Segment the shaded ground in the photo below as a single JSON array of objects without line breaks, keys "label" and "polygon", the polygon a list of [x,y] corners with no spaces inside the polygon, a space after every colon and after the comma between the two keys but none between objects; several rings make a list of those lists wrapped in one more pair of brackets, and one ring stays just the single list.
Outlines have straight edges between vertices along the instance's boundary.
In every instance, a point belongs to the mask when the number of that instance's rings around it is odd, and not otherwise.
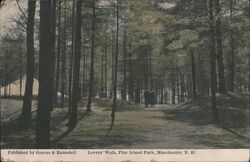
[{"label": "shaded ground", "polygon": [[[124,104],[120,103],[116,116],[115,126],[108,136],[106,135],[110,125],[111,101],[100,100],[95,100],[92,113],[86,115],[83,106],[79,110],[79,122],[74,130],[67,130],[67,109],[55,108],[52,114],[51,132],[52,148],[93,148],[91,149],[100,148],[121,148],[137,149],[141,148],[150,149],[154,149],[158,148],[165,149],[169,148],[174,149],[183,149],[187,148],[192,149],[215,148],[249,148],[249,117],[246,113],[250,110],[246,109],[234,110],[236,109],[226,109],[222,106],[220,106],[219,112],[225,128],[228,128],[228,130],[220,128],[212,124],[211,112],[207,103],[202,99],[195,103],[188,103],[181,105],[159,105],[155,108],[145,108],[141,105]],[[8,127],[4,126],[2,130],[1,148],[33,148],[34,138],[34,129],[24,130],[26,131],[18,130],[15,126],[15,120],[9,123]],[[15,101],[10,105],[7,100],[2,103],[1,108],[14,107],[20,108],[21,101]],[[35,128],[34,123],[31,127]],[[6,117],[7,113],[2,116]]]},{"label": "shaded ground", "polygon": [[[22,99],[21,99],[17,97],[14,97],[10,99],[1,99],[0,109],[1,113],[1,125],[7,122],[14,120],[20,115],[22,106]],[[33,111],[35,111],[37,105],[37,101],[35,99],[32,104],[33,105],[32,110]]]}]

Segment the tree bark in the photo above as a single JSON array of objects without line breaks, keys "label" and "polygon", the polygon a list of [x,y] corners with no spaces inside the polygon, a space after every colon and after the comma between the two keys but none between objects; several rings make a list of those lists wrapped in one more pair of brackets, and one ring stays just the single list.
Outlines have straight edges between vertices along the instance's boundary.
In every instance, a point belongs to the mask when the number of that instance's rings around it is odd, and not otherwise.
[{"label": "tree bark", "polygon": [[201,54],[199,52],[198,57],[199,65],[198,63],[199,67],[199,95],[203,95],[204,93],[204,87],[203,82],[204,78],[203,80],[202,66]]},{"label": "tree bark", "polygon": [[[56,10],[57,0],[52,0],[51,16],[51,33],[52,31],[51,36],[51,48],[52,60],[53,66],[52,64],[53,70],[53,77],[55,74],[56,54]],[[54,107],[55,100],[54,102],[54,97],[53,99],[53,105]],[[53,78],[53,86],[55,82],[55,81]],[[51,108],[53,109],[53,107]]]},{"label": "tree bark", "polygon": [[5,53],[5,57],[4,55],[5,59],[5,64],[4,69],[5,73],[4,71],[5,74],[4,81],[4,98],[7,98],[7,88],[8,80],[7,82],[8,76],[8,54],[6,49]]},{"label": "tree bark", "polygon": [[211,104],[213,113],[213,117],[216,124],[219,124],[218,114],[217,110],[216,95],[217,78],[216,77],[216,59],[215,52],[216,54],[215,47],[215,40],[216,42],[215,35],[214,23],[213,8],[213,1],[215,0],[209,0],[209,11],[210,31],[210,64],[211,68],[210,75],[211,80],[210,84],[211,92]]},{"label": "tree bark", "polygon": [[217,48],[217,60],[218,68],[219,86],[219,92],[222,93],[226,93],[225,79],[224,70],[223,52],[222,41],[221,23],[221,11],[220,0],[215,0],[215,11],[217,19],[216,18],[215,27],[215,33]]},{"label": "tree bark", "polygon": [[56,69],[55,86],[54,99],[54,103],[58,103],[57,98],[58,100],[58,95],[57,95],[59,87],[60,71],[61,54],[61,0],[58,0],[58,24],[57,28],[58,32],[57,41],[57,52],[56,65]]},{"label": "tree bark", "polygon": [[132,65],[131,54],[132,56],[131,49],[132,51],[131,46],[131,41],[129,44],[129,45],[128,62],[129,60],[129,87],[128,85],[129,100],[130,102],[134,101],[134,93],[133,78],[133,74]]},{"label": "tree bark", "polygon": [[28,3],[28,17],[26,33],[27,35],[26,40],[27,52],[27,56],[26,75],[26,79],[25,92],[23,100],[23,105],[21,114],[19,118],[20,119],[19,123],[21,127],[26,127],[30,124],[31,120],[32,99],[33,95],[33,90],[34,70],[34,58],[34,23],[35,17],[36,1],[32,0],[29,0]]},{"label": "tree bark", "polygon": [[72,109],[70,119],[70,124],[69,124],[71,128],[74,128],[76,124],[77,120],[77,112],[78,104],[80,97],[80,85],[79,81],[80,71],[81,50],[81,23],[82,25],[81,18],[81,8],[82,0],[77,0],[76,9],[76,20],[75,39],[75,44],[74,63],[73,78],[73,82],[72,101]]},{"label": "tree bark", "polygon": [[124,25],[124,35],[123,50],[123,57],[124,61],[123,66],[123,91],[122,100],[125,101],[126,101],[127,95],[127,19],[126,15],[127,16],[126,12],[127,6],[127,0],[125,0],[125,15],[124,20],[125,18],[124,22],[125,20]]},{"label": "tree bark", "polygon": [[193,96],[192,94],[193,99],[197,98],[196,85],[196,78],[195,63],[193,50],[191,50],[191,57],[192,71],[192,84],[193,82],[192,86],[193,90]]},{"label": "tree bark", "polygon": [[112,84],[110,90],[110,96],[109,94],[110,98],[113,98],[113,94],[114,82],[114,59],[115,55],[114,48],[114,32],[112,28],[111,33],[111,52],[112,56],[111,61],[111,72],[112,70],[111,75],[111,82]]},{"label": "tree bark", "polygon": [[40,43],[39,66],[39,83],[38,106],[37,114],[36,135],[36,148],[39,149],[48,149],[50,146],[50,115],[51,109],[53,106],[53,77],[54,79],[53,72],[53,61],[52,63],[53,58],[50,47],[51,41],[51,0],[40,0]]},{"label": "tree bark", "polygon": [[22,97],[22,90],[23,86],[22,88],[23,84],[22,85],[23,81],[22,83],[23,77],[23,55],[22,51],[23,53],[22,48],[22,42],[20,39],[19,46],[20,59],[19,57],[20,61],[20,79],[19,77],[20,81],[19,91],[20,90],[19,96]]},{"label": "tree bark", "polygon": [[104,51],[102,48],[101,61],[101,94],[100,92],[101,96],[102,97],[103,97],[104,89]]},{"label": "tree bark", "polygon": [[66,8],[67,4],[65,3],[68,1],[64,0],[64,24],[63,35],[63,39],[62,56],[61,73],[61,106],[63,109],[65,100],[65,95],[66,79],[66,56],[67,44],[66,46],[67,42],[66,40],[67,38],[67,25]]},{"label": "tree bark", "polygon": [[104,81],[105,79],[104,84],[105,84],[104,87],[104,94],[105,96],[103,97],[107,98],[107,91],[108,77],[108,71],[107,64],[108,66],[107,59],[108,59],[107,56],[107,26],[106,24],[105,31],[105,45],[104,50],[105,64],[104,72],[105,74]]},{"label": "tree bark", "polygon": [[175,98],[176,92],[175,78],[172,74],[171,84],[172,88],[172,104],[175,104],[176,102]]},{"label": "tree bark", "polygon": [[[229,69],[230,69],[230,91],[233,92],[234,92],[234,88],[235,72],[235,56],[234,52],[235,54],[234,50],[235,52],[234,41],[234,36],[233,29],[232,27],[230,31],[231,51],[231,61]],[[230,0],[230,19],[232,25],[233,11],[233,0]]]},{"label": "tree bark", "polygon": [[75,0],[73,0],[72,16],[72,28],[71,43],[71,47],[70,62],[69,77],[68,95],[69,102],[68,103],[69,112],[68,110],[69,114],[71,110],[72,100],[72,76],[74,56],[73,57],[75,50],[74,46],[75,44]]},{"label": "tree bark", "polygon": [[82,91],[82,96],[85,97],[86,97],[86,93],[87,89],[86,90],[87,85],[86,87],[87,75],[87,59],[86,46],[85,48],[86,44],[86,34],[83,39],[83,70],[82,68],[83,76]]},{"label": "tree bark", "polygon": [[89,92],[88,97],[87,110],[85,111],[89,112],[93,110],[91,110],[92,97],[93,93],[94,79],[94,63],[95,59],[94,61],[95,55],[95,43],[96,27],[96,0],[93,0],[93,10],[92,27],[92,32],[91,49],[91,63],[89,81]]},{"label": "tree bark", "polygon": [[113,98],[112,110],[111,117],[111,129],[114,124],[115,120],[115,116],[117,100],[117,84],[118,68],[118,64],[119,48],[119,0],[117,0],[117,15],[116,13],[117,18],[115,19],[117,19],[116,24],[117,22],[116,38],[116,49],[115,58],[114,62],[115,60],[114,75],[114,81]]}]

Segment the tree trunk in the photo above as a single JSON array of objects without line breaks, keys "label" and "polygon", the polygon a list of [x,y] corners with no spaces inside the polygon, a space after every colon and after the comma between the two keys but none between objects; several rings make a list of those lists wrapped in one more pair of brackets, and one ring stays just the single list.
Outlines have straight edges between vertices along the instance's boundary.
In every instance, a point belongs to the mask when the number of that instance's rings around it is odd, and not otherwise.
[{"label": "tree trunk", "polygon": [[[52,31],[51,36],[51,48],[52,60],[53,66],[52,64],[53,70],[53,77],[55,74],[55,70],[56,54],[56,10],[57,0],[52,0],[52,4],[51,17],[51,33]],[[55,101],[53,99],[53,105],[52,109],[53,109]],[[53,86],[55,82],[55,81],[53,78]]]},{"label": "tree trunk", "polygon": [[131,54],[132,56],[131,49],[131,43],[129,43],[129,51],[128,55],[129,59],[128,57],[129,65],[129,87],[128,85],[129,100],[130,102],[134,101],[134,93],[133,78],[133,74],[132,65]]},{"label": "tree trunk", "polygon": [[67,24],[66,20],[67,22],[66,11],[66,3],[67,1],[65,0],[64,3],[64,19],[63,40],[62,56],[61,73],[61,105],[62,109],[64,107],[65,95],[66,79],[66,52],[67,48],[66,46],[67,40],[66,42],[67,36],[67,31],[66,33],[67,28]]},{"label": "tree trunk", "polygon": [[217,46],[217,58],[218,68],[219,86],[219,92],[222,93],[226,93],[225,80],[224,70],[223,53],[222,40],[221,23],[221,13],[220,0],[215,0],[215,11],[217,19],[216,18],[215,26],[216,24],[215,30],[215,34]]},{"label": "tree trunk", "polygon": [[34,58],[34,21],[35,17],[36,1],[32,0],[29,0],[28,3],[28,17],[26,33],[27,33],[26,41],[27,51],[27,56],[26,75],[26,79],[25,92],[23,100],[23,105],[21,114],[19,118],[20,119],[19,123],[21,127],[26,127],[30,124],[31,120],[32,99],[33,95],[33,90],[34,70]]},{"label": "tree trunk", "polygon": [[210,63],[211,69],[210,73],[211,81],[210,80],[211,88],[211,103],[213,112],[213,116],[215,123],[219,124],[218,114],[217,110],[216,97],[216,88],[217,84],[216,73],[216,59],[215,52],[216,54],[215,47],[215,33],[214,24],[213,7],[213,1],[215,0],[209,0],[210,16],[209,15],[210,27]]},{"label": "tree trunk", "polygon": [[54,79],[53,72],[53,61],[52,63],[53,58],[50,47],[51,41],[51,19],[50,21],[51,13],[51,0],[40,0],[40,43],[39,66],[39,83],[38,106],[37,114],[36,135],[36,148],[39,149],[49,149],[50,145],[50,115],[51,109],[53,105],[53,77]]},{"label": "tree trunk", "polygon": [[101,61],[101,92],[100,93],[101,97],[103,97],[104,89],[104,82],[103,84],[104,80],[104,50],[102,50]]},{"label": "tree trunk", "polygon": [[112,56],[111,61],[111,72],[112,70],[111,77],[111,81],[112,85],[111,83],[110,95],[109,95],[111,99],[113,97],[113,93],[114,83],[114,59],[115,55],[114,50],[114,32],[112,28],[111,39],[111,52]]},{"label": "tree trunk", "polygon": [[191,85],[190,79],[188,73],[186,76],[186,84],[187,98],[190,99],[191,98],[191,94],[190,83]]},{"label": "tree trunk", "polygon": [[8,81],[7,83],[8,73],[8,54],[6,49],[5,54],[5,65],[4,69],[5,73],[4,82],[4,98],[7,98],[7,87]]},{"label": "tree trunk", "polygon": [[86,88],[87,74],[87,59],[86,46],[85,48],[86,44],[86,34],[83,39],[83,70],[82,68],[83,76],[82,91],[82,96],[85,97],[86,97],[86,93],[87,89]]},{"label": "tree trunk", "polygon": [[8,96],[11,97],[11,82],[9,85],[9,92]]},{"label": "tree trunk", "polygon": [[104,87],[104,97],[107,98],[107,91],[108,77],[108,73],[107,69],[108,71],[107,67],[108,63],[107,65],[107,58],[108,60],[107,55],[107,26],[106,24],[105,31],[105,45],[104,50],[105,64],[104,72],[105,74],[104,81],[105,79],[104,84],[105,84]]},{"label": "tree trunk", "polygon": [[164,68],[163,68],[161,73],[161,77],[160,90],[160,104],[163,104],[164,102]]},{"label": "tree trunk", "polygon": [[61,54],[61,0],[58,0],[58,27],[57,25],[58,30],[57,45],[57,53],[56,70],[55,85],[54,100],[55,103],[59,103],[57,101],[58,95],[57,95],[59,87],[60,72],[60,68]]},{"label": "tree trunk", "polygon": [[192,71],[192,81],[193,85],[192,83],[193,87],[192,85],[193,91],[193,96],[192,94],[193,98],[193,99],[197,98],[196,85],[196,78],[195,63],[193,50],[191,50],[191,57]]},{"label": "tree trunk", "polygon": [[184,102],[185,100],[185,94],[184,81],[184,76],[185,75],[181,74],[181,102]]},{"label": "tree trunk", "polygon": [[199,95],[203,95],[204,93],[203,77],[202,68],[202,62],[200,53],[199,52],[198,57],[199,65],[198,63],[199,67]]},{"label": "tree trunk", "polygon": [[71,47],[70,62],[69,77],[68,95],[68,106],[69,112],[68,110],[69,114],[71,110],[72,98],[72,79],[73,67],[73,63],[74,57],[73,57],[75,50],[74,46],[75,44],[75,39],[74,41],[75,37],[75,0],[73,0],[72,16],[72,28],[71,43]]},{"label": "tree trunk", "polygon": [[23,77],[23,56],[22,51],[23,53],[22,48],[22,42],[20,41],[19,45],[20,59],[20,85],[19,89],[20,91],[19,96],[22,97],[22,89],[23,83],[22,85],[23,81],[22,83]]},{"label": "tree trunk", "polygon": [[91,49],[91,65],[90,69],[89,84],[89,95],[88,97],[87,110],[85,111],[90,112],[91,110],[92,96],[93,92],[94,80],[94,63],[95,59],[94,61],[95,55],[95,41],[96,29],[95,25],[96,27],[96,0],[93,0],[93,10],[92,27],[92,32]]},{"label": "tree trunk", "polygon": [[176,81],[175,77],[176,79],[175,75],[174,60],[173,56],[172,55],[171,62],[171,67],[172,65],[171,71],[172,69],[171,74],[171,82],[172,96],[172,104],[175,104],[176,103],[175,99],[176,93],[176,88],[175,79]]},{"label": "tree trunk", "polygon": [[[232,27],[230,31],[231,51],[231,61],[229,69],[230,69],[230,91],[233,92],[234,92],[234,86],[235,70],[235,56],[234,52],[235,54],[234,50],[235,52],[234,41],[234,37],[233,30]],[[233,0],[230,0],[230,19],[232,25],[233,11]]]},{"label": "tree trunk", "polygon": [[178,73],[176,76],[177,90],[178,104],[180,101],[180,79]]},{"label": "tree trunk", "polygon": [[77,112],[78,104],[80,97],[80,86],[79,82],[80,70],[80,63],[81,57],[80,59],[81,53],[81,8],[82,0],[77,0],[76,8],[77,6],[76,13],[76,20],[75,39],[75,44],[74,63],[73,78],[73,82],[72,101],[72,109],[70,119],[70,124],[69,124],[71,128],[74,128],[76,124],[77,120]]},{"label": "tree trunk", "polygon": [[124,35],[123,50],[123,57],[124,61],[123,66],[123,91],[122,100],[125,101],[126,101],[127,95],[127,19],[126,15],[127,16],[126,12],[127,6],[127,0],[125,0],[125,15],[124,20],[125,18],[124,22],[125,20],[124,24],[125,22],[124,27]]},{"label": "tree trunk", "polygon": [[175,78],[172,74],[172,80],[171,78],[172,82],[171,80],[172,84],[171,82],[172,90],[172,104],[175,104],[176,103],[175,99],[176,91]]},{"label": "tree trunk", "polygon": [[117,82],[118,68],[118,64],[119,48],[119,0],[117,0],[117,20],[116,24],[117,23],[116,40],[116,49],[115,58],[114,62],[115,60],[114,75],[114,81],[113,98],[112,111],[111,116],[112,120],[111,118],[111,129],[114,124],[115,120],[115,115],[117,103],[116,104],[117,100]]}]

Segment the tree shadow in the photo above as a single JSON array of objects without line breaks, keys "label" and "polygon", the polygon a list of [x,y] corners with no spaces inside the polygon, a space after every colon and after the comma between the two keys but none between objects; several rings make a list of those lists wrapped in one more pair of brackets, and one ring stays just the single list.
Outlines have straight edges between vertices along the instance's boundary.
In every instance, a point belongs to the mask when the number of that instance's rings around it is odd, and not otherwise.
[{"label": "tree shadow", "polygon": [[68,118],[68,115],[66,115],[61,118],[59,118],[57,122],[51,126],[52,129],[55,128],[64,121]]},{"label": "tree shadow", "polygon": [[[195,127],[203,127],[213,125],[215,128],[224,130],[230,133],[226,134],[224,139],[222,134],[216,134],[210,133],[198,135],[191,135],[189,140],[189,137],[185,135],[183,138],[199,144],[205,145],[213,147],[224,148],[228,148],[233,147],[235,148],[246,147],[244,141],[249,141],[250,139],[246,135],[249,130],[248,125],[249,127],[249,119],[245,111],[238,111],[240,110],[221,108],[219,106],[218,110],[220,125],[214,125],[212,109],[209,104],[188,104],[180,109],[170,110],[163,110],[164,114],[166,114],[162,118],[167,120],[171,120],[185,124],[189,124]],[[236,144],[233,142],[236,138]]]},{"label": "tree shadow", "polygon": [[[181,107],[176,107],[176,109],[174,110],[161,110],[164,112],[165,116],[164,118],[167,120],[172,120],[199,126],[205,125],[214,124],[213,118],[213,114],[211,106],[209,102],[204,100],[199,100],[193,103],[181,105]],[[218,111],[220,124],[224,127],[226,127],[232,129],[246,129],[249,125],[249,115],[245,109],[243,108],[229,108],[218,105],[217,108]]]},{"label": "tree shadow", "polygon": [[73,127],[74,126],[69,126],[67,130],[60,135],[60,136],[50,142],[55,143],[56,143],[60,141],[64,138],[66,137],[74,130],[75,126]]},{"label": "tree shadow", "polygon": [[193,105],[189,105],[183,109],[177,109],[173,111],[163,110],[162,110],[165,116],[163,118],[167,120],[171,120],[180,122],[184,123],[188,123],[192,125],[196,125],[200,126],[204,125],[208,125],[212,123],[213,123],[212,112],[213,111],[207,110],[202,110],[198,108],[193,108]]},{"label": "tree shadow", "polygon": [[[85,113],[81,115],[77,120],[76,124],[69,124],[69,123],[67,124],[68,128],[68,129],[56,138],[53,140],[52,139],[52,143],[56,144],[56,143],[60,141],[64,138],[68,136],[75,128],[76,127],[78,122],[85,117],[88,113]],[[61,123],[67,119],[68,117],[68,115],[67,115],[63,117],[58,123],[53,126],[55,126]]]},{"label": "tree shadow", "polygon": [[176,108],[178,109],[179,108],[184,108],[182,107],[188,108],[194,106],[190,104],[192,104],[192,102],[186,102],[184,103],[183,103],[177,106]]},{"label": "tree shadow", "polygon": [[191,141],[192,143],[201,144],[209,147],[215,149],[238,149],[249,148],[249,142],[248,144],[247,140],[241,139],[243,140],[236,140],[236,136],[235,138],[234,134],[226,134],[228,135],[222,134],[217,134],[208,133],[204,134],[196,135],[191,135],[183,137],[185,140],[186,141]]},{"label": "tree shadow", "polygon": [[[19,116],[21,115],[22,107],[21,108],[17,108],[19,109],[9,114],[3,115],[1,113],[1,126],[2,124],[5,125],[7,123],[12,121],[18,119]],[[31,112],[33,116],[36,111],[36,109],[32,109]],[[33,104],[32,103],[32,108],[35,106],[37,106],[37,103]]]},{"label": "tree shadow", "polygon": [[237,137],[250,141],[250,137],[246,137],[229,128],[225,126],[221,125],[220,128],[221,128],[228,131],[229,132],[235,135],[235,136],[239,136]]}]

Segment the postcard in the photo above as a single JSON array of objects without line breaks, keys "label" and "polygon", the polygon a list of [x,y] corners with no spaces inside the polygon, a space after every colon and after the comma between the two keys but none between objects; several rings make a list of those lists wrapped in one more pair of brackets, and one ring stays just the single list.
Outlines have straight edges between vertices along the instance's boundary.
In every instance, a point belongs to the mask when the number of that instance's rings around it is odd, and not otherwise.
[{"label": "postcard", "polygon": [[250,1],[244,0],[106,0],[0,0],[0,98],[1,120],[1,161],[26,162],[44,161],[49,162],[179,162],[247,162],[250,158],[250,23]]}]

